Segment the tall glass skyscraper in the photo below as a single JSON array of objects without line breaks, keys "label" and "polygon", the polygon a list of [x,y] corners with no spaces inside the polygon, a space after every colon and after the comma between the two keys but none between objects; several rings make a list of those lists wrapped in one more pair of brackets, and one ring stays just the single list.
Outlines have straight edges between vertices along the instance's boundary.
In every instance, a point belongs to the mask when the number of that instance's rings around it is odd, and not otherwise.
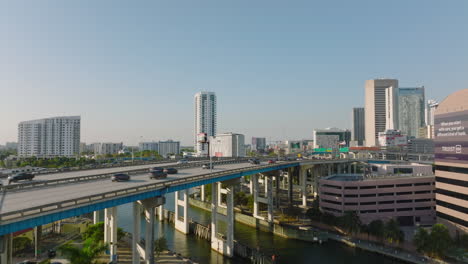
[{"label": "tall glass skyscraper", "polygon": [[198,156],[206,156],[208,153],[208,149],[206,144],[202,144],[197,141],[197,135],[201,133],[206,133],[208,137],[212,136],[216,136],[217,122],[217,114],[216,107],[217,101],[216,96],[214,92],[200,92],[195,95],[195,136],[195,150]]},{"label": "tall glass skyscraper", "polygon": [[418,137],[420,128],[425,126],[425,91],[424,87],[418,87],[416,88],[400,88],[398,94],[399,98],[398,100],[399,104],[398,109],[399,119],[398,117],[399,122],[398,126],[402,133],[407,135],[410,137]]}]

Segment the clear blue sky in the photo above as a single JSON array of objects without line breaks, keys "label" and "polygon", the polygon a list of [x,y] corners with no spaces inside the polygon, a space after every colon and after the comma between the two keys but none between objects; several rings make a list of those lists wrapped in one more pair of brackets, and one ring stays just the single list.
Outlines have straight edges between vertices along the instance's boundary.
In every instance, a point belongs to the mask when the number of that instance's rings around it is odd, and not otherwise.
[{"label": "clear blue sky", "polygon": [[193,95],[200,90],[215,91],[218,97],[218,130],[245,133],[249,142],[251,136],[265,136],[271,139],[312,138],[312,129],[333,126],[345,128],[350,126],[351,107],[364,105],[364,80],[382,77],[399,78],[401,87],[425,85],[428,98],[442,99],[452,92],[468,87],[468,1],[463,0],[333,1],[243,1],[18,1],[0,2],[0,142],[16,141],[18,121],[61,115],[82,115],[82,141],[89,143],[97,141],[114,141],[134,144],[140,140],[155,140],[171,138],[191,145],[193,137]]}]

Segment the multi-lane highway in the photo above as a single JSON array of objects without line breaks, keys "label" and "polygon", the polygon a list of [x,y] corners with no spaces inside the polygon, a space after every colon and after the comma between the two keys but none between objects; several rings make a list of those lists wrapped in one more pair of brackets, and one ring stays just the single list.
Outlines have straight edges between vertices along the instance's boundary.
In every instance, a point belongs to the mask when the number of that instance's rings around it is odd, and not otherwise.
[{"label": "multi-lane highway", "polygon": [[[138,187],[157,182],[165,182],[210,173],[210,169],[203,169],[200,167],[181,169],[178,174],[169,175],[166,179],[155,180],[149,178],[149,173],[144,173],[137,175],[132,175],[130,181],[126,182],[113,182],[109,179],[90,181],[76,184],[62,185],[51,187],[38,188],[29,190],[10,192],[4,193],[4,200],[0,215],[14,211],[37,207],[38,206],[52,204],[64,200],[77,199],[102,193]],[[213,173],[229,170],[254,166],[259,166],[246,163],[239,163],[237,164],[218,165],[213,169]]]}]

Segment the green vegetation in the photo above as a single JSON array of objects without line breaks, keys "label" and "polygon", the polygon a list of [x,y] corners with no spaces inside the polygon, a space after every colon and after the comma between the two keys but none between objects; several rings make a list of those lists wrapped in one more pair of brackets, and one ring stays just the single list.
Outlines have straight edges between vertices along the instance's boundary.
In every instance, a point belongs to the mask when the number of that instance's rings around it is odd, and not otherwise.
[{"label": "green vegetation", "polygon": [[[447,227],[442,224],[436,224],[431,228],[430,233],[426,230],[422,228],[418,229],[414,237],[413,242],[416,247],[418,251],[422,252],[432,257],[438,258],[442,258],[447,255],[447,253],[450,248],[454,243],[451,238]],[[468,247],[466,244],[465,247]]]},{"label": "green vegetation", "polygon": [[92,238],[85,240],[82,246],[74,245],[70,242],[63,245],[58,248],[61,253],[69,259],[71,263],[76,264],[90,264],[97,263],[93,260],[96,258],[108,249],[108,245],[100,241],[96,243]]},{"label": "green vegetation", "polygon": [[248,204],[249,197],[248,196],[245,192],[239,191],[241,192],[235,192],[234,197],[234,204],[237,206],[247,206]]},{"label": "green vegetation", "polygon": [[16,253],[21,251],[30,249],[32,246],[32,242],[30,238],[26,237],[17,237],[13,238],[13,252]]},{"label": "green vegetation", "polygon": [[156,256],[159,256],[163,251],[168,249],[167,242],[166,238],[165,237],[161,237],[157,239],[156,239],[154,243],[155,247],[155,250]]},{"label": "green vegetation", "polygon": [[[52,168],[73,167],[79,167],[91,164],[95,164],[97,160],[91,159],[81,158],[75,159],[77,158],[58,157],[51,159],[39,159],[35,157],[31,157],[17,161],[16,164],[17,167],[31,166],[36,167]],[[110,161],[104,161],[107,162],[112,162]]]},{"label": "green vegetation", "polygon": [[[104,238],[104,222],[100,222],[89,226],[86,231],[82,234],[82,238],[83,240],[87,240],[89,239],[95,243],[101,242]],[[118,228],[117,231],[117,239],[120,240],[125,236],[125,233],[122,228]]]},{"label": "green vegetation", "polygon": [[373,221],[367,225],[363,225],[357,213],[351,211],[345,212],[344,216],[338,217],[329,213],[323,213],[319,208],[318,198],[313,203],[311,208],[305,213],[311,220],[323,223],[332,226],[340,227],[350,234],[356,234],[364,231],[374,236],[385,240],[390,243],[398,243],[404,241],[404,234],[401,230],[398,223],[393,219],[385,223],[380,220]]},{"label": "green vegetation", "polygon": [[183,152],[195,152],[193,148],[184,148],[179,151]]}]

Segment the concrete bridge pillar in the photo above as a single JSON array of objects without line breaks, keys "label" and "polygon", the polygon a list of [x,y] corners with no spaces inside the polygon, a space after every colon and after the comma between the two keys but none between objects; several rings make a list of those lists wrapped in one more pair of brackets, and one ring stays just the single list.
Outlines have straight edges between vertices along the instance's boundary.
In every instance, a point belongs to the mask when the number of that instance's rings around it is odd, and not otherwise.
[{"label": "concrete bridge pillar", "polygon": [[307,205],[307,169],[300,169],[300,175],[299,173],[301,187],[302,205],[302,206],[306,207]]},{"label": "concrete bridge pillar", "polygon": [[164,219],[164,205],[162,204],[158,206],[158,219],[159,221],[163,221]]},{"label": "concrete bridge pillar", "polygon": [[[188,211],[188,189],[184,189],[186,190],[181,191],[183,195],[183,199],[181,201],[179,198],[179,191],[175,191],[175,229],[183,233],[184,234],[188,234],[189,232]],[[183,217],[182,221],[180,218],[179,211],[179,207],[180,205],[183,209]]]},{"label": "concrete bridge pillar", "polygon": [[[216,251],[228,257],[232,257],[234,252],[234,184],[238,182],[235,180],[232,180],[225,182],[229,187],[225,189],[218,187],[222,186],[221,182],[213,184],[212,191],[212,201],[211,206],[212,210],[211,225],[211,248]],[[221,197],[218,193],[223,190],[223,194],[226,194],[226,206],[227,210],[226,221],[227,226],[225,238],[219,236],[218,231],[217,215],[218,215],[217,211],[219,203],[219,198]],[[214,185],[219,185],[217,187]]]},{"label": "concrete bridge pillar", "polygon": [[99,222],[100,216],[100,211],[98,210],[96,211],[94,211],[93,214],[93,224],[97,224]]},{"label": "concrete bridge pillar", "polygon": [[116,261],[117,255],[117,207],[113,207],[109,208],[104,209],[104,242],[109,244],[110,254],[110,261]]},{"label": "concrete bridge pillar", "polygon": [[7,235],[0,236],[0,263],[3,264],[13,264],[12,256],[13,246],[12,240],[14,235],[10,234],[5,234]]},{"label": "concrete bridge pillar", "polygon": [[203,201],[204,203],[205,199],[205,185],[202,185],[201,188],[201,196],[200,194],[201,198],[200,196],[201,201]]},{"label": "concrete bridge pillar", "polygon": [[268,217],[267,219],[269,223],[272,223],[274,218],[273,217],[273,192],[272,177],[265,176],[265,181],[267,201],[268,211]]},{"label": "concrete bridge pillar", "polygon": [[291,204],[292,204],[293,200],[293,170],[290,168],[289,167],[288,174],[287,190],[288,198],[288,203]]},{"label": "concrete bridge pillar", "polygon": [[330,164],[328,164],[328,176],[332,175],[332,165]]},{"label": "concrete bridge pillar", "polygon": [[[132,247],[132,264],[140,264],[140,260],[143,259],[146,264],[155,264],[154,249],[154,230],[155,212],[155,208],[158,207],[162,208],[162,206],[165,202],[165,197],[154,197],[143,200],[140,200],[134,203],[133,212],[133,224]],[[140,242],[141,236],[141,216],[143,210],[145,218],[145,243],[143,246]]]},{"label": "concrete bridge pillar", "polygon": [[[251,179],[253,187],[253,196],[254,200],[253,207],[253,215],[255,218],[259,218],[259,208],[258,203],[259,193],[258,175],[257,174],[253,174],[252,176],[251,174]],[[213,194],[212,195],[213,197]]]},{"label": "concrete bridge pillar", "polygon": [[[184,189],[186,190],[181,191],[183,196],[182,200],[179,199],[179,192],[175,192],[175,205],[174,209],[175,213],[175,229],[185,234],[189,234],[188,210],[188,189]],[[179,214],[179,206],[181,206],[183,211],[183,215],[181,220],[181,216]]]}]

